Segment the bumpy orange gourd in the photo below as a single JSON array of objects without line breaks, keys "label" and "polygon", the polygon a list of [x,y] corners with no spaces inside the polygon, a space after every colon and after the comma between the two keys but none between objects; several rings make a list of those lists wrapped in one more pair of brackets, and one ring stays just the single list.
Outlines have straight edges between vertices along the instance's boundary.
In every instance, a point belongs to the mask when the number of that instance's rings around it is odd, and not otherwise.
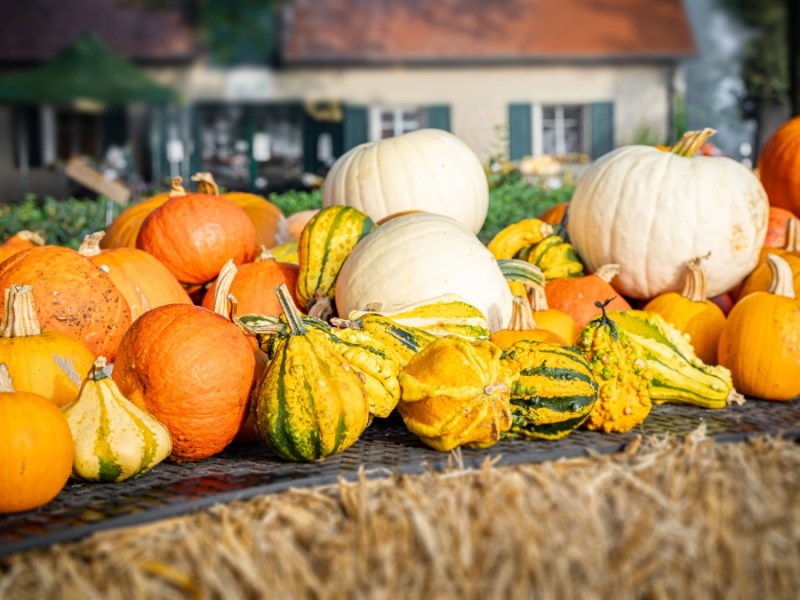
[{"label": "bumpy orange gourd", "polygon": [[700,263],[701,257],[688,262],[684,287],[682,293],[670,292],[659,295],[645,305],[644,310],[658,313],[680,331],[689,335],[691,343],[698,357],[707,365],[717,365],[717,350],[720,334],[725,323],[725,315],[719,306],[706,297],[706,274]]},{"label": "bumpy orange gourd", "polygon": [[490,340],[504,350],[520,340],[528,340],[563,345],[567,345],[566,341],[560,336],[550,330],[539,327],[535,320],[527,297],[515,296],[513,300],[512,315],[508,326],[491,334]]},{"label": "bumpy orange gourd", "polygon": [[12,255],[20,251],[39,246],[44,245],[44,239],[34,232],[27,230],[23,230],[18,232],[9,238],[0,245],[0,262]]},{"label": "bumpy orange gourd", "polygon": [[[70,334],[81,340],[96,356],[105,355],[112,362],[121,339],[131,322],[130,310],[127,302],[108,275],[88,259],[72,249],[56,246],[46,245],[19,252],[0,264],[0,290],[15,284],[32,284],[37,317],[42,328]],[[0,310],[4,301],[0,300]]]},{"label": "bumpy orange gourd", "polygon": [[82,382],[89,372],[94,360],[94,354],[76,337],[62,332],[42,329],[36,316],[32,287],[28,285],[14,285],[4,290],[4,309],[3,320],[0,326],[0,362],[6,365],[18,391],[35,393],[44,397],[61,407],[71,402],[77,397]]},{"label": "bumpy orange gourd", "polygon": [[149,309],[169,304],[191,304],[192,302],[186,291],[164,265],[151,254],[135,248],[123,247],[101,250],[99,245],[105,234],[101,231],[85,237],[78,251],[81,255],[86,257],[108,274],[128,303],[133,321]]},{"label": "bumpy orange gourd", "polygon": [[233,202],[214,193],[216,188],[202,181],[201,192],[182,196],[176,195],[150,213],[143,222],[137,236],[136,247],[146,251],[158,258],[176,278],[183,285],[204,284],[214,279],[227,260],[231,259],[237,264],[248,262],[256,255],[256,228],[245,211]]},{"label": "bumpy orange gourd", "polygon": [[235,436],[244,419],[249,392],[253,383],[255,360],[252,348],[238,327],[227,319],[204,308],[191,305],[175,304],[152,309],[138,318],[122,340],[112,375],[124,396],[166,425],[173,439],[172,458],[179,460],[195,460],[212,456],[226,447]]},{"label": "bumpy orange gourd", "polygon": [[611,282],[620,270],[619,265],[610,264],[600,267],[595,273],[582,277],[574,277],[562,278],[549,281],[545,287],[546,298],[550,307],[563,311],[574,319],[579,329],[583,329],[593,318],[601,315],[601,311],[594,303],[614,298],[606,307],[608,311],[619,310],[627,310],[631,308],[630,304],[611,286]]},{"label": "bumpy orange gourd", "polygon": [[786,209],[800,215],[800,117],[796,117],[786,122],[773,133],[765,144],[759,156],[758,169],[760,179],[769,199],[770,205]]},{"label": "bumpy orange gourd", "polygon": [[10,513],[31,510],[47,503],[58,495],[65,485],[72,469],[73,453],[73,440],[67,420],[56,405],[49,400],[35,393],[15,391],[5,366],[0,364],[0,438],[3,444],[3,450],[0,454],[0,513]]},{"label": "bumpy orange gourd", "polygon": [[777,255],[769,255],[768,262],[772,277],[769,290],[755,292],[744,297],[731,310],[719,341],[718,356],[721,364],[730,369],[735,388],[743,394],[771,400],[789,400],[800,394],[800,301],[797,297],[792,282],[792,273],[787,261]]}]

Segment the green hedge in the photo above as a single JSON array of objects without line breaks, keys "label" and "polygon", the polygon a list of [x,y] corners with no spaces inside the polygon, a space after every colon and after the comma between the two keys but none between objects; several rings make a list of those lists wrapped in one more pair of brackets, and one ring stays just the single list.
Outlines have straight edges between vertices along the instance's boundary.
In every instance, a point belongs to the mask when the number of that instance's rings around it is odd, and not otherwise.
[{"label": "green hedge", "polygon": [[[77,248],[85,235],[104,228],[106,223],[106,201],[72,198],[57,200],[51,197],[40,198],[30,194],[22,203],[0,206],[0,240],[4,240],[18,231],[26,229],[34,231],[43,236],[48,243]],[[490,203],[486,221],[478,236],[486,244],[502,227],[525,218],[536,216],[554,204],[570,200],[572,193],[571,187],[549,190],[543,187],[529,184],[517,177],[510,176],[490,189]],[[269,197],[287,216],[299,211],[321,207],[321,192],[317,190],[312,192],[292,191],[281,194],[274,194]],[[113,215],[118,215],[121,209],[115,205]]]}]

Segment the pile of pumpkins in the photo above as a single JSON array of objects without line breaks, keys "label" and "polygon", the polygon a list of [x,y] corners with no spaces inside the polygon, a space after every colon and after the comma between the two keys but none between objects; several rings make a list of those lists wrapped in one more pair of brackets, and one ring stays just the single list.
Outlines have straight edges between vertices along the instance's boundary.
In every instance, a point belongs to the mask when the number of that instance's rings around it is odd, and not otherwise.
[{"label": "pile of pumpkins", "polygon": [[[27,510],[51,501],[71,476],[91,481],[115,482],[142,475],[163,460],[194,461],[214,455],[232,443],[261,443],[281,459],[318,461],[351,447],[375,418],[386,418],[396,410],[409,430],[431,448],[487,447],[502,439],[559,439],[581,426],[604,432],[631,430],[646,418],[654,402],[681,402],[712,409],[743,401],[742,395],[785,401],[800,394],[800,256],[797,244],[800,186],[773,183],[800,173],[800,149],[778,144],[780,161],[792,154],[796,163],[762,167],[761,178],[731,159],[693,156],[711,132],[693,132],[668,151],[642,146],[624,146],[597,160],[579,181],[570,204],[510,225],[485,246],[476,236],[486,217],[489,199],[486,178],[477,156],[457,137],[440,130],[423,130],[353,149],[336,162],[324,183],[322,209],[285,218],[273,203],[248,193],[220,194],[209,173],[195,175],[196,191],[187,191],[176,178],[171,191],[129,207],[103,232],[87,237],[79,251],[49,245],[24,232],[0,245],[1,328],[0,333],[0,435],[9,448],[0,459],[0,513]],[[791,122],[778,133],[800,143],[800,125]]]}]

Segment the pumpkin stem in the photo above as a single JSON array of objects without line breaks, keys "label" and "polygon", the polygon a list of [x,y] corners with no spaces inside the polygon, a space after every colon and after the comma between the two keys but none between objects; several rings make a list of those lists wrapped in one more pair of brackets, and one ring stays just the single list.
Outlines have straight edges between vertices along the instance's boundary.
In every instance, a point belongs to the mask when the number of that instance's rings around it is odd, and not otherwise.
[{"label": "pumpkin stem", "polygon": [[619,274],[621,270],[621,265],[612,263],[613,264],[609,264],[603,265],[593,274],[600,278],[607,283],[610,284],[613,279]]},{"label": "pumpkin stem", "polygon": [[170,198],[184,196],[186,195],[186,192],[182,185],[182,177],[176,176],[171,179],[171,188],[169,194],[168,194]]},{"label": "pumpkin stem", "polygon": [[796,298],[795,294],[792,269],[784,259],[776,254],[771,253],[767,255],[767,262],[770,268],[772,277],[770,286],[768,291],[773,294],[790,298]]},{"label": "pumpkin stem", "polygon": [[606,311],[606,307],[617,297],[615,296],[607,299],[603,302],[597,301],[593,302],[595,306],[601,309],[602,313],[601,317],[599,317],[600,325],[603,326],[608,326],[613,340],[616,341],[618,337],[617,327],[616,323],[609,318]]},{"label": "pumpkin stem", "polygon": [[28,230],[21,230],[16,233],[15,236],[20,238],[35,245],[39,246],[44,245],[45,241],[43,237],[36,233],[32,231]]},{"label": "pumpkin stem", "polygon": [[12,380],[6,364],[4,363],[0,363],[0,393],[11,393],[15,392]]},{"label": "pumpkin stem", "polygon": [[42,329],[37,317],[31,286],[15,284],[4,290],[4,309],[3,320],[0,326],[0,337],[5,338],[36,336],[41,334]]},{"label": "pumpkin stem", "polygon": [[198,183],[198,193],[210,195],[219,195],[219,189],[213,177],[212,173],[208,172],[199,172],[191,177],[191,180]]},{"label": "pumpkin stem", "polygon": [[228,306],[228,297],[232,283],[238,271],[232,259],[229,259],[223,266],[218,276],[216,283],[216,287],[214,297],[214,312],[226,318],[230,319],[230,314]]},{"label": "pumpkin stem", "polygon": [[697,131],[686,131],[681,138],[670,150],[671,153],[681,156],[687,157],[691,157],[695,155],[709,138],[716,133],[716,130],[709,128],[704,128],[703,130]]},{"label": "pumpkin stem", "polygon": [[531,288],[531,307],[534,312],[540,312],[548,310],[549,308],[544,286],[538,284],[534,284],[530,286]]},{"label": "pumpkin stem", "polygon": [[484,387],[483,392],[486,395],[490,395],[496,391],[503,392],[509,391],[508,388],[504,382],[501,381],[494,384],[488,385]]},{"label": "pumpkin stem", "polygon": [[310,299],[307,305],[307,311],[309,316],[322,320],[327,320],[333,313],[331,298],[320,289],[318,289],[315,293],[314,297]]},{"label": "pumpkin stem", "polygon": [[281,307],[289,325],[291,335],[304,335],[307,331],[300,314],[292,300],[288,288],[285,283],[281,283],[275,290],[279,300]]},{"label": "pumpkin stem", "polygon": [[514,331],[528,331],[536,329],[536,325],[533,313],[529,302],[527,298],[523,296],[514,296],[512,299],[513,303],[512,308],[512,314],[507,329]]},{"label": "pumpkin stem", "polygon": [[788,218],[786,226],[786,240],[784,250],[791,252],[800,252],[800,219],[794,218]]},{"label": "pumpkin stem", "polygon": [[98,381],[107,378],[108,376],[105,370],[107,363],[106,357],[101,355],[97,357],[92,366],[90,374],[90,378],[94,381]]},{"label": "pumpkin stem", "polygon": [[682,296],[694,302],[705,302],[707,298],[707,276],[700,262],[706,259],[710,256],[710,252],[703,256],[695,258],[687,262],[687,272],[682,293]]},{"label": "pumpkin stem", "polygon": [[85,236],[80,245],[78,251],[82,256],[89,257],[96,256],[101,253],[100,242],[106,235],[105,231],[99,231],[92,233]]},{"label": "pumpkin stem", "polygon": [[259,262],[267,260],[276,260],[276,258],[270,249],[265,245],[261,244],[258,248],[259,251],[253,262]]},{"label": "pumpkin stem", "polygon": [[745,402],[745,396],[737,391],[732,387],[726,398],[726,404],[729,405],[735,404],[739,405],[743,405]]},{"label": "pumpkin stem", "polygon": [[363,329],[363,325],[360,321],[356,320],[349,320],[336,317],[330,318],[330,324],[334,327],[342,329],[351,329],[359,331]]}]

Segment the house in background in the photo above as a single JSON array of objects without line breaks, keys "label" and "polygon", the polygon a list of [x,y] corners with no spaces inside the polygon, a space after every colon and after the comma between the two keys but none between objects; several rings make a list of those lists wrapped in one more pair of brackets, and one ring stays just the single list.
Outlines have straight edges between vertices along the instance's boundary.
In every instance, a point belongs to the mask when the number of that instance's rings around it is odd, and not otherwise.
[{"label": "house in background", "polygon": [[[183,103],[166,108],[123,107],[115,135],[110,111],[93,117],[97,132],[63,150],[105,151],[105,143],[125,136],[140,169],[149,180],[162,181],[173,175],[210,169],[225,187],[266,191],[300,184],[303,172],[323,175],[335,158],[356,145],[427,126],[451,130],[473,148],[483,161],[499,153],[515,160],[527,155],[584,153],[593,159],[618,145],[641,139],[663,142],[670,136],[675,95],[682,91],[682,62],[694,52],[694,41],[680,0],[508,0],[488,3],[475,0],[444,0],[434,3],[417,0],[294,0],[254,9],[250,1],[243,28],[230,30],[223,19],[207,32],[202,49],[189,13],[100,0],[30,0],[30,5],[47,5],[53,19],[39,25],[37,35],[0,37],[0,68],[47,59],[79,32],[92,31],[159,81],[181,92]],[[19,194],[18,164],[4,158],[18,156],[24,130],[47,149],[77,127],[56,108],[55,127],[51,109],[39,106],[0,108],[0,133],[8,131],[6,152],[0,154],[0,194],[7,199]],[[7,25],[25,16],[26,10],[9,18],[5,27],[11,34],[19,25]],[[30,191],[40,190],[28,176]]]}]

